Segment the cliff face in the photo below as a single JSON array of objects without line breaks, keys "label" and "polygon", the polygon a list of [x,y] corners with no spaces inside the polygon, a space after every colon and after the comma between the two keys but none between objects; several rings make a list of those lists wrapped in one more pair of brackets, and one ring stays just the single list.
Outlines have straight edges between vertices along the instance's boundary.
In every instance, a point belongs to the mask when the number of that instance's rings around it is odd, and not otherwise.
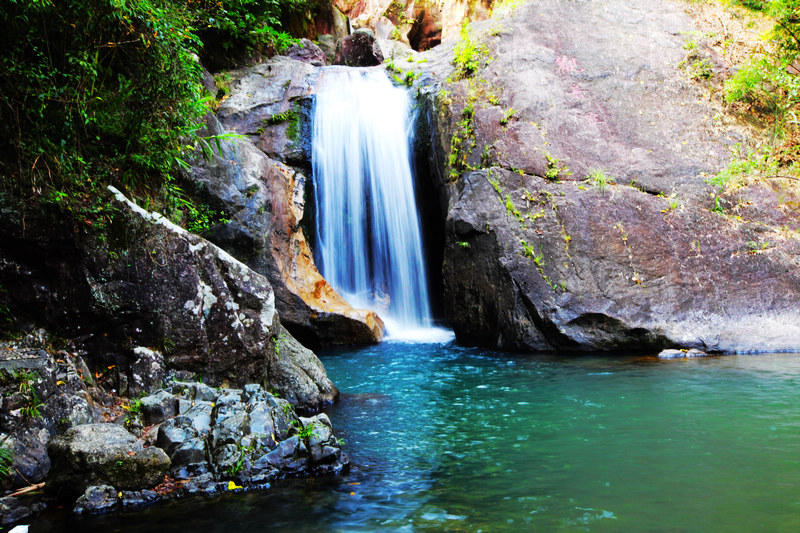
[{"label": "cliff face", "polygon": [[[668,2],[622,2],[584,3],[532,1],[518,8],[512,16],[475,25],[468,41],[427,51],[419,86],[426,104],[431,169],[448,216],[444,268],[446,314],[460,341],[505,349],[592,350],[677,346],[719,351],[800,350],[800,236],[797,215],[791,210],[793,190],[759,182],[722,195],[704,180],[727,166],[731,146],[746,139],[746,130],[727,118],[702,87],[677,66],[687,56],[683,45],[694,26],[679,4]],[[712,73],[724,68],[710,57]]]}]

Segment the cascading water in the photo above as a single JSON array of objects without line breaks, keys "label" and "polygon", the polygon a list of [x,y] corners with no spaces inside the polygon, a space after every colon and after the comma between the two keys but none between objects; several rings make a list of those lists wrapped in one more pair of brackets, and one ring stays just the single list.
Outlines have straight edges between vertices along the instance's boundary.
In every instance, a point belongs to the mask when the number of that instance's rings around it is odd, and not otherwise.
[{"label": "cascading water", "polygon": [[410,155],[411,128],[409,95],[405,89],[393,86],[382,70],[331,69],[325,72],[314,110],[312,159],[316,213],[316,259],[318,268],[331,285],[355,307],[374,309],[385,320],[389,336],[402,335],[402,331],[431,326],[431,317],[418,213],[415,201]]}]

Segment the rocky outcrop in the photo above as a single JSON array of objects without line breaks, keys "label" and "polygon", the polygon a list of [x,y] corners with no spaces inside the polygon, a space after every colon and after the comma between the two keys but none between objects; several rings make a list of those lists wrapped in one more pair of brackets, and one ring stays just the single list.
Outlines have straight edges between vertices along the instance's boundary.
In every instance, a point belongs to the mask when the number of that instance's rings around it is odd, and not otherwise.
[{"label": "rocky outcrop", "polygon": [[310,153],[310,99],[316,74],[308,64],[284,58],[279,58],[243,72],[233,86],[231,97],[220,106],[217,119],[209,116],[208,131],[219,135],[225,128],[250,138],[222,141],[209,159],[200,157],[188,175],[208,202],[224,211],[229,221],[213,228],[209,238],[256,271],[266,275],[275,291],[276,303],[283,324],[304,343],[311,346],[377,342],[382,338],[384,329],[380,318],[371,311],[353,309],[318,272],[303,228]]},{"label": "rocky outcrop", "polygon": [[315,396],[303,395],[310,403],[296,407],[313,412],[336,397],[336,387],[316,369],[303,370],[301,366],[310,360],[304,351],[301,364],[287,348],[278,358],[275,348],[280,331],[274,293],[266,279],[211,243],[180,228],[157,214],[144,211],[115,190],[108,198],[119,210],[103,241],[89,235],[76,237],[71,228],[49,225],[29,214],[25,226],[11,215],[4,220],[5,233],[0,241],[0,271],[18,320],[44,324],[65,338],[76,339],[86,351],[90,367],[112,376],[117,394],[140,393],[160,384],[168,371],[195,374],[215,385],[258,382],[288,395],[294,392],[282,389],[274,369],[293,367],[293,380],[309,380],[305,391],[317,389]]},{"label": "rocky outcrop", "polygon": [[49,342],[42,332],[35,332],[18,342],[0,342],[0,446],[11,452],[10,475],[2,481],[2,489],[12,489],[44,481],[50,469],[51,462],[47,452],[47,444],[52,437],[74,425],[103,421],[106,410],[95,398],[93,377],[80,355],[72,351],[61,350],[54,352],[45,351],[43,344]]},{"label": "rocky outcrop", "polygon": [[360,29],[338,41],[334,60],[334,64],[344,65],[354,67],[364,67],[375,66],[383,63],[384,59],[383,53],[372,30],[366,29]]},{"label": "rocky outcrop", "polygon": [[477,72],[454,67],[452,46],[429,51],[420,87],[428,93],[432,174],[440,187],[442,204],[448,212],[444,272],[446,313],[460,341],[505,349],[575,351],[681,347],[713,352],[800,350],[800,240],[796,215],[767,184],[756,184],[722,196],[703,180],[727,166],[730,145],[744,138],[745,132],[703,96],[703,88],[677,68],[685,54],[683,32],[692,31],[691,22],[676,4],[656,2],[557,3],[536,1],[521,6],[513,17],[474,26],[470,40]]},{"label": "rocky outcrop", "polygon": [[487,19],[491,13],[494,2],[486,0],[446,0],[442,1],[420,0],[337,0],[333,3],[343,13],[347,15],[354,27],[373,30],[379,39],[391,39],[408,44],[416,51],[428,50],[442,42],[454,39],[458,36],[461,26],[467,22]]},{"label": "rocky outcrop", "polygon": [[160,448],[146,447],[121,426],[107,423],[74,426],[49,442],[48,451],[52,464],[46,487],[50,491],[66,498],[75,498],[91,486],[103,484],[126,490],[150,488],[161,482],[165,473],[170,466],[170,459]]}]

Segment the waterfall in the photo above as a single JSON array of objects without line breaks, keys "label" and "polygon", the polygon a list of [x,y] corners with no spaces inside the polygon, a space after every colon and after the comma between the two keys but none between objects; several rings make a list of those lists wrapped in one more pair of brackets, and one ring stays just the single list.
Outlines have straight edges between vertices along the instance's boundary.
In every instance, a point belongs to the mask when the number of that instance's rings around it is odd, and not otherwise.
[{"label": "waterfall", "polygon": [[355,307],[375,310],[383,318],[390,336],[402,335],[402,331],[430,326],[432,322],[423,254],[419,217],[415,200],[410,151],[412,130],[411,103],[407,90],[394,86],[382,70],[331,69],[325,71],[321,89],[317,94],[313,121],[312,160],[316,214],[315,226],[316,238],[315,259],[322,274],[337,291]]}]

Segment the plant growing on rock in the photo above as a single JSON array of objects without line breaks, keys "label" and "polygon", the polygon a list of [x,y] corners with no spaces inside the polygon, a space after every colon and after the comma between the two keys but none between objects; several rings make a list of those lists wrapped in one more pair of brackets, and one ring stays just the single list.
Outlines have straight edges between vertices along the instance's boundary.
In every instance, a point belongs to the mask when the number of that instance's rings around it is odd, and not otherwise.
[{"label": "plant growing on rock", "polygon": [[11,471],[11,466],[13,462],[13,452],[8,448],[4,445],[0,445],[0,481],[8,477]]},{"label": "plant growing on rock", "polygon": [[487,60],[489,52],[486,45],[473,38],[470,32],[469,24],[465,24],[461,26],[460,35],[460,40],[454,49],[453,65],[457,68],[454,74],[456,79],[463,79],[471,76],[476,73],[482,61]]},{"label": "plant growing on rock", "polygon": [[610,175],[605,173],[602,169],[591,169],[587,179],[595,188],[602,192],[605,191],[606,187],[610,184],[614,184],[615,182],[614,177]]}]

